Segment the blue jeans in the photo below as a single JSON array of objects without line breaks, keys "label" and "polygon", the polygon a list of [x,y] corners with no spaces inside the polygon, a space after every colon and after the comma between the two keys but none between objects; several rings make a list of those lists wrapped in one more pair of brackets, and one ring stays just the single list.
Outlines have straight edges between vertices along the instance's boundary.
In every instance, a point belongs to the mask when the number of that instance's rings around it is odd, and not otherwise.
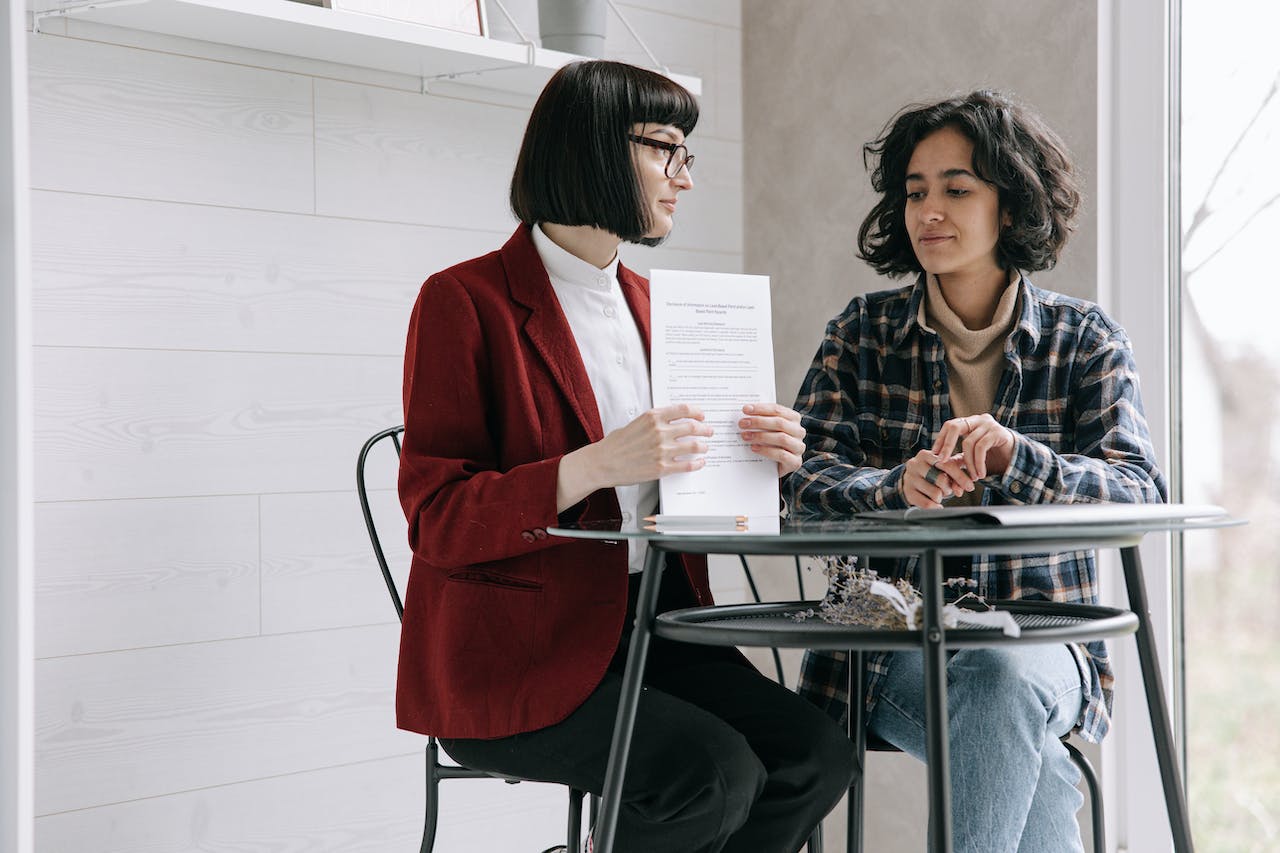
[{"label": "blue jeans", "polygon": [[[1061,644],[965,649],[950,654],[947,672],[954,850],[958,853],[1083,853],[1076,813],[1084,802],[1076,786],[1081,775],[1060,740],[1077,722],[1084,698],[1079,668],[1071,651]],[[894,652],[869,724],[869,732],[923,761],[926,756],[923,657],[920,652]]]}]

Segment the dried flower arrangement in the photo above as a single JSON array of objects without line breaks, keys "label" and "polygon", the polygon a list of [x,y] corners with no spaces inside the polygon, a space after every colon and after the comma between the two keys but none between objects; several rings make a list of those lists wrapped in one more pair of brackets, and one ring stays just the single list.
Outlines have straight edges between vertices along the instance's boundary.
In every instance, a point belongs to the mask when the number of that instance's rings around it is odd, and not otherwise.
[{"label": "dried flower arrangement", "polygon": [[[914,630],[919,626],[923,602],[921,592],[904,579],[883,580],[876,572],[858,567],[856,557],[831,557],[824,561],[823,571],[828,580],[828,591],[816,611],[811,608],[794,615],[798,622],[816,616],[829,623],[873,628]],[[957,590],[967,590],[952,603],[943,607],[943,625],[954,628],[961,623],[1000,628],[1008,635],[1017,636],[1021,631],[1009,613],[992,609],[982,598],[972,591],[977,584],[968,578],[952,578],[945,581],[945,585]],[[973,611],[975,605],[986,609]],[[969,602],[969,608],[957,606]]]}]

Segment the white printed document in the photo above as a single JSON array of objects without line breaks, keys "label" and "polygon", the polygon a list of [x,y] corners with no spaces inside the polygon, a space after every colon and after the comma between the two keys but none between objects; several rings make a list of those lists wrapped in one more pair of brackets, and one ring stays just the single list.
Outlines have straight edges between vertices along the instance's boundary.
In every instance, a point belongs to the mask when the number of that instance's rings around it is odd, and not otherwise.
[{"label": "white printed document", "polygon": [[775,396],[769,279],[763,276],[663,270],[651,271],[651,381],[654,407],[686,402],[700,407],[716,433],[709,439],[705,466],[698,471],[666,476],[659,481],[662,516],[748,516],[751,533],[777,531],[779,506],[777,463],[755,454],[739,435],[744,403],[775,403]]}]

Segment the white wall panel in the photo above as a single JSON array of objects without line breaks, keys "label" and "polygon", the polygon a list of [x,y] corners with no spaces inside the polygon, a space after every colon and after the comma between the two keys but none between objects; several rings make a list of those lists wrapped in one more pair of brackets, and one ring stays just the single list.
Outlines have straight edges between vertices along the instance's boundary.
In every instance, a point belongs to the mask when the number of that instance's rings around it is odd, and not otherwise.
[{"label": "white wall panel", "polygon": [[190,853],[194,851],[289,851],[295,853],[378,853],[416,850],[421,830],[422,786],[422,755],[411,755],[69,812],[39,818],[35,826],[37,853]]},{"label": "white wall panel", "polygon": [[36,417],[36,497],[42,501],[159,496],[185,496],[290,491],[346,490],[352,487],[355,450],[377,429],[400,420],[401,363],[399,358],[39,348],[35,358]]},{"label": "white wall panel", "polygon": [[509,183],[528,112],[447,98],[379,89],[326,80],[316,80],[316,192],[318,214],[488,230],[507,230],[516,223],[507,209]]},{"label": "white wall panel", "polygon": [[[691,19],[740,29],[742,25],[741,4],[740,0],[699,0],[695,4],[684,0],[629,0],[618,4],[629,20],[632,10],[641,9],[664,13],[672,16]],[[672,25],[669,19],[665,24],[668,28]],[[610,26],[616,25],[616,21],[611,20]]]},{"label": "white wall panel", "polygon": [[652,269],[668,269],[734,273],[743,272],[741,254],[731,253],[689,251],[666,246],[652,247],[624,244],[619,251],[624,265],[641,275],[648,277]]},{"label": "white wall panel", "polygon": [[258,497],[246,497],[77,502],[36,505],[36,558],[39,569],[36,586],[37,658],[243,636],[259,633]]},{"label": "white wall panel", "polygon": [[[659,61],[675,73],[697,76],[702,79],[701,114],[694,139],[711,138],[741,140],[741,65],[732,66],[718,61],[717,53],[721,50],[720,35],[738,43],[740,56],[741,30],[688,19],[682,20],[680,26],[672,28],[670,15],[631,6],[622,10],[627,20]],[[605,52],[608,58],[648,67],[653,64],[640,44],[614,18],[608,22]]]},{"label": "white wall panel", "polygon": [[[355,491],[310,494],[262,495],[262,632],[278,633],[380,623],[397,623],[395,612],[370,544]],[[411,557],[406,538],[406,525],[394,488],[369,493],[371,508],[379,525],[384,549],[402,597]]]},{"label": "white wall panel", "polygon": [[410,310],[422,281],[431,273],[494,248],[508,236],[505,231],[481,232],[39,191],[34,196],[35,342],[45,345],[377,354],[401,356]]},{"label": "white wall panel", "polygon": [[[36,849],[41,853],[182,853],[197,851],[243,851],[249,853],[378,853],[417,850],[422,828],[423,800],[423,757],[420,751],[410,755],[42,817],[36,823]],[[494,851],[543,849],[563,840],[567,806],[566,789],[560,786],[523,783],[517,786],[486,780],[455,780],[440,785],[441,813],[435,848],[436,853],[475,853]],[[511,839],[521,839],[523,846],[513,849]]]},{"label": "white wall panel", "polygon": [[285,635],[52,659],[36,662],[36,813],[40,815],[412,752],[422,743],[420,737],[394,729],[393,688],[399,627],[388,625],[335,631]]},{"label": "white wall panel", "polygon": [[[422,737],[394,729],[393,690],[399,630],[367,540],[352,483],[356,452],[371,433],[401,421],[401,354],[411,305],[426,275],[501,246],[515,225],[507,207],[508,181],[531,104],[472,87],[439,85],[431,96],[405,90],[411,79],[105,28],[50,22],[66,36],[32,35],[35,453],[37,514],[36,847],[43,853],[171,853],[202,850],[360,853],[416,849],[422,820]],[[703,118],[691,142],[700,159],[673,238],[661,248],[623,247],[630,266],[742,272],[741,16],[739,0],[631,0],[623,10],[667,64],[704,78]],[[443,784],[437,853],[544,849],[563,839],[566,795],[562,787],[463,780]],[[402,586],[409,559],[396,492],[395,456],[386,449],[369,463],[372,498],[391,561]],[[608,47],[621,57],[649,63],[612,15]],[[717,570],[717,591],[732,598],[737,569]]]},{"label": "white wall panel", "polygon": [[312,83],[307,77],[50,36],[32,36],[29,41],[31,70],[32,187],[279,210],[313,210]]},{"label": "white wall panel", "polygon": [[741,193],[743,160],[741,143],[698,137],[695,132],[689,143],[697,158],[693,175],[694,189],[679,194],[675,228],[666,246],[687,251],[710,251],[740,255],[743,250],[743,215]]},{"label": "white wall panel", "polygon": [[715,122],[712,132],[718,138],[739,141],[743,140],[742,31],[737,29],[717,28],[715,35],[714,76],[716,88],[714,92],[706,94],[703,99],[708,105],[713,105]]},{"label": "white wall panel", "polygon": [[32,733],[34,626],[33,467],[32,426],[33,394],[31,360],[31,312],[28,97],[26,43],[22,6],[11,2],[0,9],[0,849],[10,853],[32,853]]}]

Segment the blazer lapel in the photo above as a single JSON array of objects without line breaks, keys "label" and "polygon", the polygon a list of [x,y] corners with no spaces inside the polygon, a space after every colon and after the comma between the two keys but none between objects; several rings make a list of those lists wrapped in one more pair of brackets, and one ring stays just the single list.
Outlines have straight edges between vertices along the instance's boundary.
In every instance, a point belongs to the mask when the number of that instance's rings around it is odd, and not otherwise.
[{"label": "blazer lapel", "polygon": [[619,263],[618,275],[622,291],[641,334],[647,360],[651,358],[651,302],[648,281]]},{"label": "blazer lapel", "polygon": [[512,299],[529,310],[524,326],[524,331],[543,360],[591,442],[598,441],[604,437],[598,406],[570,327],[556,297],[548,276],[530,236],[529,227],[521,224],[500,251]]}]

